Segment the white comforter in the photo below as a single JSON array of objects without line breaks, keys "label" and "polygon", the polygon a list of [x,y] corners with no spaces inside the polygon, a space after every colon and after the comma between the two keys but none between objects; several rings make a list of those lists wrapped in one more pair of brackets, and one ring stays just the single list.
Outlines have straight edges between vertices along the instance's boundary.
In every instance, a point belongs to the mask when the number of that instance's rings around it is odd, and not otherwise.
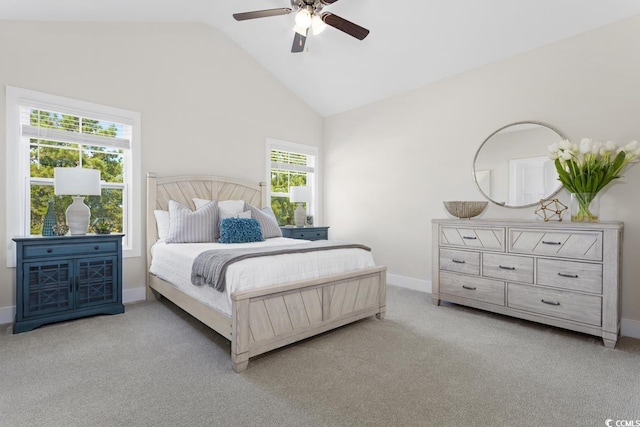
[{"label": "white comforter", "polygon": [[228,266],[226,277],[226,289],[224,293],[215,290],[209,286],[194,286],[191,282],[191,268],[194,260],[201,252],[218,248],[227,249],[237,247],[242,248],[287,245],[307,242],[303,240],[284,238],[271,238],[262,242],[235,244],[207,243],[181,244],[167,244],[159,241],[152,248],[152,261],[150,272],[175,286],[187,294],[224,313],[231,315],[231,293],[246,290],[310,279],[371,267],[375,265],[371,252],[353,248],[278,255],[246,259]]}]

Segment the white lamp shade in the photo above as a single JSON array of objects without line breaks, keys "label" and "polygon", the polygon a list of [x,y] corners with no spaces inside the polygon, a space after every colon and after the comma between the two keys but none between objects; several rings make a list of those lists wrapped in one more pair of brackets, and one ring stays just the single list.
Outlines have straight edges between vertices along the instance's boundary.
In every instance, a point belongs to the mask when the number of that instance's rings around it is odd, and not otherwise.
[{"label": "white lamp shade", "polygon": [[307,186],[292,186],[289,188],[290,192],[290,201],[300,203],[310,202],[312,199],[312,188]]},{"label": "white lamp shade", "polygon": [[315,14],[314,14],[311,19],[311,23],[312,31],[314,35],[318,35],[319,34],[325,30],[327,26],[326,24],[319,15]]},{"label": "white lamp shade", "polygon": [[95,169],[90,169],[78,167],[72,168],[54,168],[54,191],[55,195],[101,195],[100,180],[100,171]]}]

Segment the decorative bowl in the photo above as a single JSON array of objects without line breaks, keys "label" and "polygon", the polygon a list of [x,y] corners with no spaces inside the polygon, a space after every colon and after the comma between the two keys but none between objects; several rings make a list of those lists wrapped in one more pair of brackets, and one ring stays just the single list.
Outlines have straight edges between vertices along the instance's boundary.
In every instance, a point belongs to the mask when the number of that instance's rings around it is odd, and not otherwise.
[{"label": "decorative bowl", "polygon": [[95,233],[98,234],[110,234],[113,229],[113,225],[112,225],[111,221],[105,218],[96,218],[92,224],[92,228]]},{"label": "decorative bowl", "polygon": [[488,201],[444,201],[443,203],[447,211],[452,215],[459,218],[471,218],[477,216],[483,212],[488,205]]},{"label": "decorative bowl", "polygon": [[52,230],[55,236],[62,236],[66,235],[69,230],[69,226],[65,224],[57,224],[52,226]]}]

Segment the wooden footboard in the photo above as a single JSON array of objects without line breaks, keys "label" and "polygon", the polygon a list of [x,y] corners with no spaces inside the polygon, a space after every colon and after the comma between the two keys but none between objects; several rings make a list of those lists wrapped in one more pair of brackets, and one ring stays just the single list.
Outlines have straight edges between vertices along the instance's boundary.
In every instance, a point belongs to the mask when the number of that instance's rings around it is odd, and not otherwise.
[{"label": "wooden footboard", "polygon": [[235,293],[231,294],[232,304],[232,342],[231,357],[234,371],[241,372],[247,368],[249,358],[375,314],[380,319],[384,318],[386,311],[386,267],[373,267],[367,269],[303,282],[299,282],[281,286]]}]

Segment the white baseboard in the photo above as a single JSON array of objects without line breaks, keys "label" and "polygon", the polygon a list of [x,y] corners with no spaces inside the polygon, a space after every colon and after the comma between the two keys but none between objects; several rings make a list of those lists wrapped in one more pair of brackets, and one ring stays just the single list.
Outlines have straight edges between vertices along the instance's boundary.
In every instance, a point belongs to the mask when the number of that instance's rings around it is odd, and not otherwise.
[{"label": "white baseboard", "polygon": [[133,302],[144,301],[146,298],[146,287],[142,286],[137,288],[127,289],[123,290],[123,295],[122,299],[124,304]]},{"label": "white baseboard", "polygon": [[387,273],[387,283],[391,285],[397,286],[427,293],[431,293],[432,289],[431,281],[412,278],[398,275]]},{"label": "white baseboard", "polygon": [[[129,303],[146,300],[146,289],[144,286],[136,288],[123,290],[123,303]],[[8,307],[0,307],[0,324],[4,324],[13,323],[15,318],[15,306],[10,306]]]},{"label": "white baseboard", "polygon": [[0,307],[0,324],[2,324],[13,323],[15,318],[15,306],[10,306],[8,307]]},{"label": "white baseboard", "polygon": [[634,338],[640,339],[640,321],[638,320],[622,318],[621,321],[621,335]]}]

